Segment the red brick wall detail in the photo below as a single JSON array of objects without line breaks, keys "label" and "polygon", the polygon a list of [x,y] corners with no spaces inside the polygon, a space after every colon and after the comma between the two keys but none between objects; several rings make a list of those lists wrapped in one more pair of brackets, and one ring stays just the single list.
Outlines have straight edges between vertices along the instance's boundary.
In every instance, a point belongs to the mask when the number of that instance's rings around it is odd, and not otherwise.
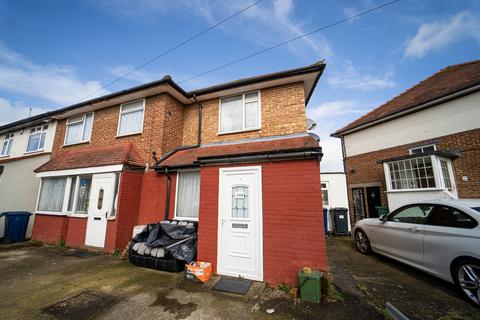
[{"label": "red brick wall detail", "polygon": [[46,215],[37,214],[35,217],[35,221],[32,232],[32,239],[35,240],[48,243],[53,243],[57,244],[61,240],[65,240],[66,235],[68,227],[68,218],[64,216]]}]

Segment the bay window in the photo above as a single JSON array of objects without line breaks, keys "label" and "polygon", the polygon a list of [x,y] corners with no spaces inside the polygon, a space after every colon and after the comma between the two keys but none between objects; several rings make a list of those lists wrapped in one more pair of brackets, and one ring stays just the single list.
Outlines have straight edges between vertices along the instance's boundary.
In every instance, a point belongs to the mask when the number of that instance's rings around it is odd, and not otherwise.
[{"label": "bay window", "polygon": [[200,196],[200,171],[187,171],[185,172],[178,172],[177,177],[176,207],[175,208],[175,217],[181,219],[187,219],[194,220],[198,219],[199,206]]},{"label": "bay window", "polygon": [[10,153],[13,141],[14,134],[12,133],[6,135],[4,140],[3,143],[1,151],[0,156],[6,156],[10,155]]},{"label": "bay window", "polygon": [[385,175],[387,183],[387,191],[418,190],[431,190],[446,189],[450,191],[454,190],[453,171],[450,159],[445,158],[433,155],[421,156],[401,160],[386,162],[384,163]]},{"label": "bay window", "polygon": [[37,209],[38,211],[47,212],[62,212],[66,187],[67,177],[56,177],[54,178],[42,178],[41,189]]},{"label": "bay window", "polygon": [[219,133],[226,133],[250,130],[260,129],[261,125],[260,97],[260,93],[258,91],[220,99]]},{"label": "bay window", "polygon": [[47,131],[48,129],[48,125],[43,125],[45,126],[36,127],[31,129],[30,131],[28,143],[26,152],[34,152],[43,150]]},{"label": "bay window", "polygon": [[145,100],[140,100],[133,102],[122,104],[120,108],[120,112],[118,128],[117,135],[121,136],[141,133],[143,130],[143,124],[145,104]]},{"label": "bay window", "polygon": [[67,126],[65,140],[64,144],[67,145],[76,144],[90,141],[93,122],[93,113],[87,113],[85,114],[71,117],[67,119],[66,128]]}]

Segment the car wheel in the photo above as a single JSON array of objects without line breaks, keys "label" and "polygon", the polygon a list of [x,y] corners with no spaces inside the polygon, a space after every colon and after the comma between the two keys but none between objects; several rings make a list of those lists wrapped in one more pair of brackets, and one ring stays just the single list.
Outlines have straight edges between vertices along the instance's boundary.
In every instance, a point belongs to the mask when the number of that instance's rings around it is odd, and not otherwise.
[{"label": "car wheel", "polygon": [[368,255],[369,254],[371,254],[372,250],[370,244],[370,242],[367,236],[363,230],[359,229],[355,231],[355,242],[357,249],[360,253]]},{"label": "car wheel", "polygon": [[454,280],[457,285],[468,299],[468,300],[474,304],[478,307],[480,307],[480,260],[474,259],[470,259],[462,260],[456,264],[453,273]]}]

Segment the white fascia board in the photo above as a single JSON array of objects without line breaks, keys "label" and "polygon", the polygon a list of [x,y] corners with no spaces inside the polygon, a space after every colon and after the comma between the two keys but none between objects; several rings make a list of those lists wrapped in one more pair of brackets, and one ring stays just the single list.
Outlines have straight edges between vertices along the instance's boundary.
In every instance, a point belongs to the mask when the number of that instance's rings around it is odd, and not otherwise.
[{"label": "white fascia board", "polygon": [[37,173],[36,176],[37,178],[50,177],[65,176],[76,175],[91,174],[100,173],[115,172],[122,171],[124,165],[111,165],[109,166],[89,167],[85,168],[73,169],[53,171],[49,171]]}]

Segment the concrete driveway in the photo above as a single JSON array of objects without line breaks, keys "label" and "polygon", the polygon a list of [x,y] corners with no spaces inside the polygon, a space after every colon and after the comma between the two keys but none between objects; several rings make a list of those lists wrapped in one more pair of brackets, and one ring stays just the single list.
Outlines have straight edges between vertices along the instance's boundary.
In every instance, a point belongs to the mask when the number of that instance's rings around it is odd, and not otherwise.
[{"label": "concrete driveway", "polygon": [[[246,296],[230,295],[211,290],[214,283],[214,278],[204,286],[184,280],[182,273],[175,274],[135,267],[127,261],[112,256],[96,255],[82,258],[69,255],[67,248],[31,243],[25,243],[18,245],[0,245],[0,319],[149,319],[323,319],[351,319],[354,314],[357,319],[383,319],[383,315],[367,302],[364,297],[340,292],[341,298],[330,297],[324,302],[320,304],[301,302],[296,303],[279,290],[268,288],[259,283]],[[274,309],[274,314],[267,314],[266,309]]]},{"label": "concrete driveway", "polygon": [[367,299],[371,305],[376,307],[380,312],[384,312],[385,303],[389,302],[410,319],[440,319],[444,320],[463,319],[480,319],[480,310],[465,300],[453,285],[416,270],[393,260],[379,255],[366,256],[361,254],[356,250],[351,238],[336,238],[330,237],[327,242],[330,272],[336,287],[346,293]]}]

